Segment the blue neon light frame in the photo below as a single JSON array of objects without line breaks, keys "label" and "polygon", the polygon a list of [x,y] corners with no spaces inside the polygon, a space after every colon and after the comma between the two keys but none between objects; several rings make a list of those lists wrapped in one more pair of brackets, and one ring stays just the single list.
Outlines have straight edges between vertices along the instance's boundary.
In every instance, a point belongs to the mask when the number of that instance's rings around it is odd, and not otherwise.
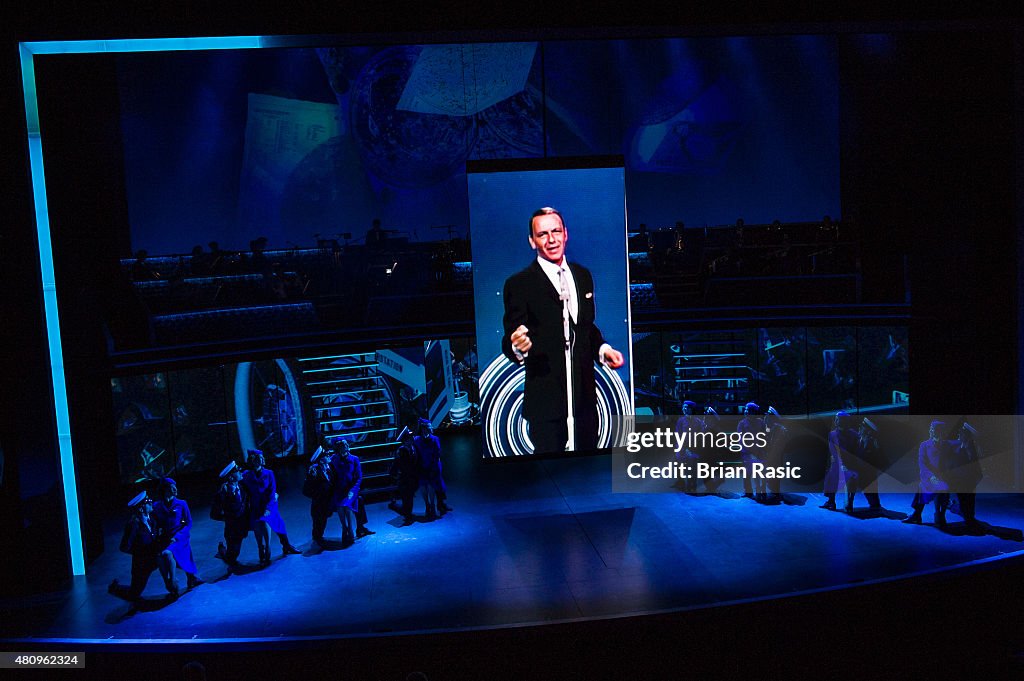
[{"label": "blue neon light frame", "polygon": [[46,191],[34,64],[34,56],[40,55],[208,50],[251,49],[310,45],[311,37],[234,36],[230,37],[212,37],[25,42],[19,44],[25,105],[31,180],[39,253],[44,311],[50,361],[59,458],[66,513],[70,562],[73,575],[85,575],[85,561],[64,365]]}]

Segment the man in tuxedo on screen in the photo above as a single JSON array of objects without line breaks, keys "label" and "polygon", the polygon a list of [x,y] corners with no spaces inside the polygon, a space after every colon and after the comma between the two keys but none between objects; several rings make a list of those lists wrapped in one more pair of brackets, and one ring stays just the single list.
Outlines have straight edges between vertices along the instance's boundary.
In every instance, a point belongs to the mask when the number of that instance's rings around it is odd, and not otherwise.
[{"label": "man in tuxedo on screen", "polygon": [[538,210],[531,216],[528,242],[538,256],[530,265],[507,279],[504,286],[503,352],[511,361],[525,366],[526,374],[523,413],[529,424],[529,432],[535,453],[564,451],[570,439],[567,420],[569,399],[566,354],[568,348],[572,386],[575,450],[591,450],[597,447],[597,424],[595,360],[615,369],[624,365],[624,355],[606,343],[594,320],[596,312],[593,277],[585,267],[567,261],[565,255],[568,233],[564,220],[557,210],[547,207]]}]

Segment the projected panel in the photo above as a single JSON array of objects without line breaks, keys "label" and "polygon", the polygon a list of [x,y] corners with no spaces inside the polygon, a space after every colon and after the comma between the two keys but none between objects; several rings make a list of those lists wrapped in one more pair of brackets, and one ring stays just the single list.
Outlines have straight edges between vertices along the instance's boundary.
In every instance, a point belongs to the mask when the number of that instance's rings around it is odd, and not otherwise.
[{"label": "projected panel", "polygon": [[174,472],[175,460],[166,373],[159,372],[136,376],[116,377],[111,380],[119,466],[122,481],[129,482],[160,478]]},{"label": "projected panel", "polygon": [[756,358],[753,329],[705,331],[663,334],[663,352],[667,390],[672,398],[665,407],[677,414],[681,403],[686,400],[695,401],[702,409],[710,407],[722,415],[742,413],[744,404],[756,397],[756,386],[752,379]]},{"label": "projected panel", "polygon": [[758,328],[758,351],[755,375],[758,397],[764,409],[771,405],[781,414],[806,414],[808,407],[806,356],[807,348],[805,327],[789,328]]},{"label": "projected panel", "polygon": [[175,470],[179,473],[214,469],[224,458],[229,446],[231,419],[227,417],[227,398],[224,388],[224,366],[215,366],[181,371],[168,372],[168,379],[170,402],[170,423],[173,435],[173,450],[175,454]]},{"label": "projected panel", "polygon": [[872,411],[881,412],[907,410],[910,402],[909,381],[909,336],[907,327],[868,327],[859,329],[858,375],[859,379],[860,407],[862,412]]},{"label": "projected panel", "polygon": [[833,414],[841,409],[854,413],[907,413],[910,403],[907,328],[899,326],[874,327],[784,327],[633,334],[636,409],[638,414],[678,414],[685,399],[696,402],[700,411],[712,406],[721,415],[740,414],[747,401],[757,402],[763,411],[772,405],[782,416],[797,417]]},{"label": "projected panel", "polygon": [[857,379],[857,328],[812,328],[807,331],[807,365],[809,400],[809,410],[812,414],[842,410],[853,412],[858,408]]},{"label": "projected panel", "polygon": [[[597,446],[606,446],[610,416],[630,411],[630,347],[623,172],[622,167],[520,170],[502,170],[500,166],[470,167],[469,184],[476,320],[481,367],[481,401],[485,456],[496,457],[562,451],[566,448],[534,446],[540,428],[562,428],[557,422],[566,415],[568,399],[574,399],[574,435],[579,436],[580,448],[568,443],[570,450],[593,449],[593,426],[596,419]],[[564,346],[565,328],[559,294],[543,268],[564,255],[573,281],[565,289],[575,288],[569,299],[570,371],[566,370]],[[564,228],[561,234],[531,234],[531,214],[543,206],[557,207],[562,217],[544,224],[552,229]],[[623,354],[624,365],[617,370],[594,364],[600,337]],[[507,337],[521,325],[534,345],[519,362]],[[543,441],[561,440],[561,433],[548,438]],[[557,277],[558,266],[553,264],[552,277]],[[571,390],[565,376],[572,375]]]},{"label": "projected panel", "polygon": [[429,418],[437,430],[479,422],[479,392],[475,351],[470,341],[442,339],[414,345],[307,357],[271,359],[111,379],[120,477],[127,484],[170,476],[220,470],[229,460],[240,460],[247,449],[260,449],[269,460],[309,456],[321,440],[346,440],[358,456],[379,461],[393,452],[395,435],[404,426],[414,427],[420,418]]}]

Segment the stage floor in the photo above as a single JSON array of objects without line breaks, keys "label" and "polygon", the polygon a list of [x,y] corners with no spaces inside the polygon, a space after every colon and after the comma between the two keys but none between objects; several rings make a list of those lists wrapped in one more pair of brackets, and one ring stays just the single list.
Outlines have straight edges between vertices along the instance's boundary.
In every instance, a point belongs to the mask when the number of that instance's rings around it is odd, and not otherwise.
[{"label": "stage floor", "polygon": [[[821,494],[789,495],[786,505],[764,506],[741,496],[734,485],[719,495],[612,494],[610,457],[486,464],[475,460],[474,446],[452,443],[448,475],[453,512],[431,523],[422,518],[423,501],[417,498],[418,521],[406,527],[384,503],[369,505],[369,527],[377,532],[348,548],[323,551],[311,544],[308,500],[299,493],[300,470],[281,471],[281,508],[293,541],[305,553],[284,558],[272,537],[273,564],[257,569],[256,545],[250,534],[240,558],[252,572],[228,575],[225,565],[213,556],[223,525],[208,518],[208,507],[194,507],[193,552],[206,583],[169,602],[157,572],[150,579],[145,607],[136,611],[105,591],[113,577],[127,583],[131,558],[118,552],[119,524],[111,521],[105,551],[66,591],[5,602],[4,639],[75,639],[109,643],[139,640],[177,641],[338,637],[532,624],[677,610],[847,586],[929,572],[1022,552],[1024,495],[979,495],[978,516],[989,530],[985,536],[966,536],[961,523],[951,523],[947,530],[900,523],[911,503],[907,495],[882,496],[889,513],[877,517],[820,510]],[[340,540],[340,523],[332,518],[327,537]]]}]

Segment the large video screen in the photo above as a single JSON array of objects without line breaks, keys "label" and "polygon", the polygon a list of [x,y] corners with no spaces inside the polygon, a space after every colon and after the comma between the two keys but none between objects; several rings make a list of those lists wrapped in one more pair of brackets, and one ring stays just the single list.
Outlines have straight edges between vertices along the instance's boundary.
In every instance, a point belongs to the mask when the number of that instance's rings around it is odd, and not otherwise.
[{"label": "large video screen", "polygon": [[[607,445],[612,416],[631,412],[629,297],[626,245],[624,174],[622,166],[566,169],[501,170],[501,165],[488,164],[468,174],[477,338],[481,361],[481,403],[485,457],[592,450]],[[512,338],[520,332],[531,347],[514,347]],[[609,363],[607,348],[622,354]],[[557,211],[537,216],[542,210]]]}]

